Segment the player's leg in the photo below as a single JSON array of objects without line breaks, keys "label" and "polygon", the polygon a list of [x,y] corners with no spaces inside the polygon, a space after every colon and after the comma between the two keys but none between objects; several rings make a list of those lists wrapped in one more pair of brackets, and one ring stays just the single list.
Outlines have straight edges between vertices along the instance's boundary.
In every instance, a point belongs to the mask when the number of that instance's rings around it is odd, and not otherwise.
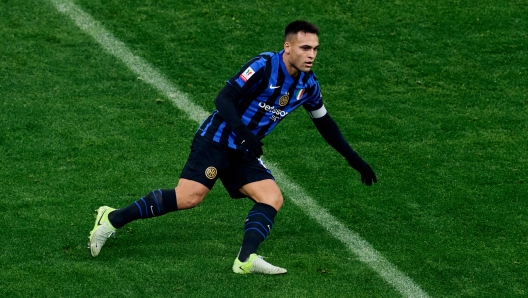
[{"label": "player's leg", "polygon": [[209,188],[198,182],[182,178],[178,182],[178,186],[174,189],[154,190],[142,198],[129,205],[124,208],[113,211],[108,214],[108,219],[114,228],[118,229],[132,221],[160,216],[173,211],[189,209],[194,207],[201,203],[206,194],[209,192]]},{"label": "player's leg", "polygon": [[207,193],[209,192],[213,185],[205,185],[200,182],[195,181],[184,178],[179,178],[178,184],[176,188],[177,206],[177,210],[183,210],[193,208],[200,204],[203,200]]},{"label": "player's leg", "polygon": [[163,190],[154,190],[142,198],[123,208],[117,210],[107,206],[103,206],[98,209],[95,222],[94,227],[89,236],[89,248],[92,256],[96,257],[99,253],[102,247],[110,236],[114,235],[116,230],[128,223],[138,219],[160,216],[169,212],[177,210],[175,189],[165,189]]},{"label": "player's leg", "polygon": [[115,229],[118,229],[131,222],[139,219],[143,219],[161,216],[167,213],[172,212],[177,210],[177,202],[175,189],[166,189],[158,190],[160,189],[152,191],[143,197],[123,208],[111,211],[108,215],[108,220]]},{"label": "player's leg", "polygon": [[170,212],[192,208],[199,204],[214,185],[216,181],[217,168],[222,168],[221,164],[216,163],[222,160],[223,148],[213,146],[202,138],[194,137],[189,157],[182,171],[177,187],[173,189],[154,190],[142,198],[123,208],[118,210],[105,206],[99,208],[95,225],[89,236],[90,240],[89,246],[93,257],[97,256],[108,237],[114,234],[117,229],[135,220],[160,216]]},{"label": "player's leg", "polygon": [[92,256],[94,257],[98,255],[103,245],[110,236],[114,235],[116,230],[133,221],[140,219],[144,219],[161,216],[170,212],[192,208],[198,205],[203,199],[210,189],[201,183],[182,178],[178,181],[178,186],[174,189],[165,189],[152,191],[142,198],[121,209],[115,209],[107,206],[103,206],[98,209],[94,228],[91,232],[89,238],[90,240],[89,245]]},{"label": "player's leg", "polygon": [[228,155],[231,166],[222,173],[220,178],[232,198],[250,198],[256,203],[246,217],[244,228],[244,235],[241,248],[237,257],[236,257],[232,268],[234,272],[242,274],[249,273],[279,274],[286,273],[285,269],[271,265],[258,256],[256,252],[259,246],[268,236],[274,224],[275,217],[278,211],[282,207],[283,201],[282,193],[275,182],[270,170],[265,167],[261,160],[247,155],[237,151],[231,151]]},{"label": "player's leg", "polygon": [[239,191],[243,194],[251,198],[256,202],[246,218],[244,236],[241,248],[238,256],[233,266],[233,272],[242,274],[247,273],[281,274],[287,272],[285,269],[269,264],[256,254],[258,247],[268,236],[274,224],[274,220],[283,203],[282,193],[274,180],[270,179],[249,183],[241,187]]},{"label": "player's leg", "polygon": [[254,182],[244,185],[240,190],[241,193],[253,199],[256,203],[247,215],[244,228],[245,231],[241,249],[238,256],[239,260],[243,262],[247,260],[251,254],[256,253],[259,246],[268,236],[274,224],[274,221],[279,209],[282,207],[283,199],[281,191],[272,179],[265,180]]}]

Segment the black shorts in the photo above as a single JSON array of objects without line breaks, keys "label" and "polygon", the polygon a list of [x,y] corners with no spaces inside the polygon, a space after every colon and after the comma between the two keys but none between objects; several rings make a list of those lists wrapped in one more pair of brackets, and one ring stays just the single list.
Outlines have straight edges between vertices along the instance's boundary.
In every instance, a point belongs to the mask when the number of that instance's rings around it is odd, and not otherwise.
[{"label": "black shorts", "polygon": [[211,189],[218,178],[220,179],[232,198],[245,198],[246,196],[239,192],[240,188],[248,183],[270,179],[274,179],[270,170],[266,168],[260,159],[246,154],[242,151],[224,147],[206,139],[199,135],[195,135],[191,147],[191,152],[180,176],[182,178],[198,182]]}]

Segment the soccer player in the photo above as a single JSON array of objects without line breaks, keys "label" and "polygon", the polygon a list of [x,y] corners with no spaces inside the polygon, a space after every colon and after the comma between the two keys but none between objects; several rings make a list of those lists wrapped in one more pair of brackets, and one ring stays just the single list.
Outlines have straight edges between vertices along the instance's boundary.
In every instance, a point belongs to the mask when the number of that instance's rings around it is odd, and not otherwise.
[{"label": "soccer player", "polygon": [[157,189],[122,209],[114,209],[104,205],[98,209],[94,228],[89,235],[89,247],[93,258],[97,256],[105,242],[118,229],[135,220],[160,216],[170,212],[192,208],[198,205],[214,185],[217,179],[221,180],[232,198],[249,198],[255,203],[245,219],[242,245],[231,269],[236,273],[243,274],[251,273],[276,274],[287,273],[286,269],[272,265],[256,254],[258,247],[268,236],[274,224],[276,216],[283,204],[283,196],[270,171],[265,167],[260,158],[263,153],[261,140],[268,134],[291,112],[301,106],[307,111],[318,131],[329,144],[346,159],[350,166],[360,173],[362,182],[368,186],[377,181],[375,174],[369,165],[355,152],[344,138],[337,125],[328,113],[324,106],[318,81],[311,70],[319,47],[318,35],[320,30],[314,25],[305,21],[294,21],[285,28],[284,49],[278,53],[265,52],[251,59],[228,81],[215,99],[216,110],[201,124],[194,137],[190,154],[175,189]]}]

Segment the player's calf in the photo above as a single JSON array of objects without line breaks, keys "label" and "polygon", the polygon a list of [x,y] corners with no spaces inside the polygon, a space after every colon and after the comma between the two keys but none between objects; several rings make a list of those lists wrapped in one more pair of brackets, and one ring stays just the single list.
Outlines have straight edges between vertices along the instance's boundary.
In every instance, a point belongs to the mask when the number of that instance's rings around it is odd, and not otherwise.
[{"label": "player's calf", "polygon": [[272,206],[261,203],[256,203],[248,214],[245,221],[244,230],[245,230],[242,245],[238,257],[239,261],[245,262],[250,256],[256,252],[259,246],[268,236],[274,224],[274,219],[278,212]]},{"label": "player's calf", "polygon": [[175,190],[173,189],[165,189],[163,190],[154,190],[144,197],[127,206],[124,208],[113,211],[108,216],[109,221],[116,229],[120,228],[128,223],[138,219],[145,219],[160,216],[170,212],[178,210],[177,206]]}]

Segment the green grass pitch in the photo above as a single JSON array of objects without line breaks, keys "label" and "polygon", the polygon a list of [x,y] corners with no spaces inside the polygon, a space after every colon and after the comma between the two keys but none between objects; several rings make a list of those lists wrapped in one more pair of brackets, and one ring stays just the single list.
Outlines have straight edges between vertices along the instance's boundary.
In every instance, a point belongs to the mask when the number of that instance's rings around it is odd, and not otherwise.
[{"label": "green grass pitch", "polygon": [[[206,111],[214,110],[213,99],[227,79],[256,53],[281,50],[283,26],[295,19],[307,19],[321,27],[320,50],[313,68],[321,84],[326,107],[352,145],[374,168],[380,183],[370,188],[361,185],[359,175],[321,139],[304,110],[293,113],[265,140],[264,154],[346,227],[352,229],[432,297],[520,297],[528,295],[528,30],[528,2],[519,0],[481,1],[297,1],[98,1],[76,0],[76,4]],[[4,0],[0,2],[0,243],[0,296],[7,297],[396,297],[401,294],[286,197],[270,237],[258,250],[272,262],[289,270],[285,276],[241,276],[233,274],[230,267],[240,245],[244,218],[251,206],[250,200],[232,200],[219,183],[196,209],[129,224],[108,241],[98,258],[93,259],[85,247],[93,224],[93,210],[102,205],[123,207],[153,189],[174,187],[186,158],[197,123],[98,44],[48,1]]]}]

